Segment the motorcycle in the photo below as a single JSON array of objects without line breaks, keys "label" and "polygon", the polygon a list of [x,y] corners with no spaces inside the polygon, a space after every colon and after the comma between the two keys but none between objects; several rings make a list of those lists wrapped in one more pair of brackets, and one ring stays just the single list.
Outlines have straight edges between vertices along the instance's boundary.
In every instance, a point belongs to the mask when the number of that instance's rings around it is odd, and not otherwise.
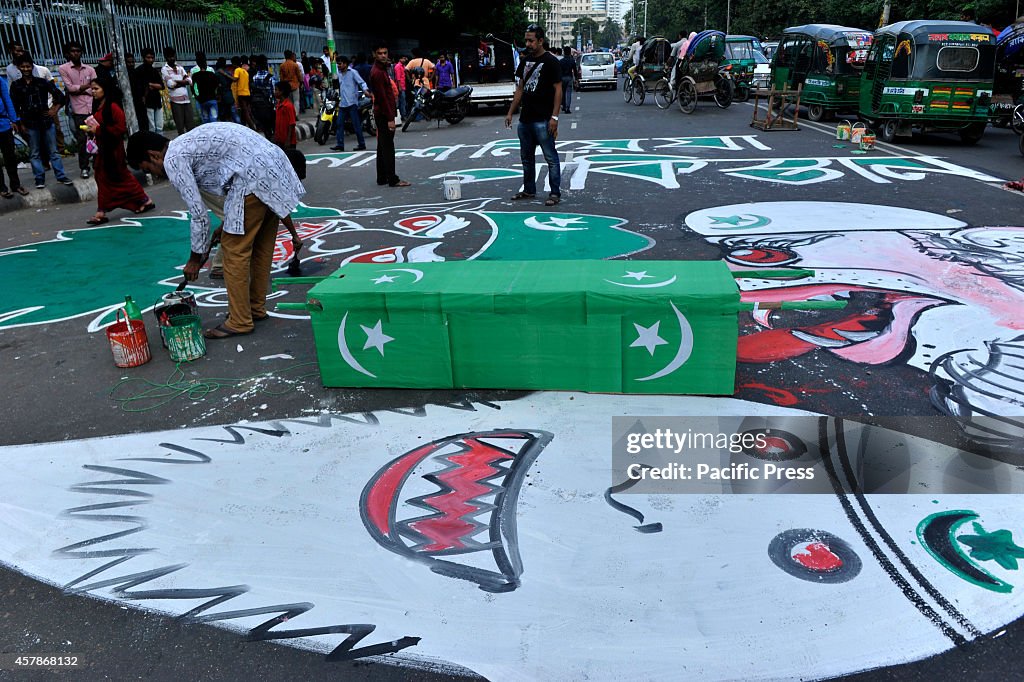
[{"label": "motorcycle", "polygon": [[[376,121],[373,112],[373,98],[361,92],[358,104],[358,108],[361,125],[364,134],[371,137],[375,137],[377,133]],[[354,133],[350,118],[345,118],[344,122],[346,132],[350,133]]]},{"label": "motorcycle", "polygon": [[314,132],[314,141],[321,145],[325,144],[335,129],[336,121],[339,112],[340,104],[340,93],[338,89],[334,88],[328,88],[323,93],[321,106]]},{"label": "motorcycle", "polygon": [[[337,121],[340,114],[340,92],[333,87],[324,91],[323,100],[314,133],[314,141],[322,145],[334,136],[336,132]],[[360,119],[364,133],[371,137],[376,136],[376,124],[373,115],[373,103],[370,97],[361,92],[358,104]],[[345,130],[352,132],[351,120],[347,117],[344,122]]]},{"label": "motorcycle", "polygon": [[439,125],[441,118],[453,125],[459,123],[468,114],[471,94],[474,89],[470,86],[461,86],[444,92],[420,87],[415,94],[413,107],[403,124],[402,128],[403,132],[407,130],[410,124],[421,117],[426,120],[437,120]]}]

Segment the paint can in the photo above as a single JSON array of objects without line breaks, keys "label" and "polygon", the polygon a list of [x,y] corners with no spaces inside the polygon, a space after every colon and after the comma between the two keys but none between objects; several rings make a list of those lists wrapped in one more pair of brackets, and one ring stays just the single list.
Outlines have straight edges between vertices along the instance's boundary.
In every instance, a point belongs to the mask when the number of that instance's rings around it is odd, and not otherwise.
[{"label": "paint can", "polygon": [[850,141],[854,144],[860,144],[862,136],[867,131],[866,126],[862,123],[858,122],[852,126],[851,130],[851,134]]},{"label": "paint can", "polygon": [[163,348],[168,348],[168,346],[165,334],[165,330],[170,324],[171,318],[183,315],[196,315],[196,310],[187,303],[181,302],[176,302],[170,303],[165,300],[167,296],[173,295],[169,294],[157,301],[153,309],[154,316],[156,317],[158,329],[160,333],[161,340]]},{"label": "paint can", "polygon": [[875,149],[876,141],[876,134],[867,129],[861,137],[860,144],[860,149],[864,151],[870,151]]},{"label": "paint can", "polygon": [[837,125],[836,132],[836,140],[849,140],[851,136],[851,123],[847,119]]},{"label": "paint can", "polygon": [[[125,368],[141,366],[152,358],[150,350],[144,322],[129,318],[123,308],[119,308],[117,312],[117,321],[108,328],[106,332],[116,366]],[[120,320],[123,314],[124,320]]]},{"label": "paint can", "polygon": [[171,358],[175,362],[188,362],[203,357],[206,353],[205,341],[202,333],[201,320],[199,316],[186,314],[170,317],[168,326],[162,328],[163,332]]},{"label": "paint can", "polygon": [[459,177],[446,175],[443,179],[443,186],[444,196],[447,201],[456,201],[461,199],[461,181]]},{"label": "paint can", "polygon": [[160,300],[167,305],[172,305],[180,303],[188,305],[191,314],[198,315],[198,307],[195,296],[191,291],[175,291],[164,294]]}]

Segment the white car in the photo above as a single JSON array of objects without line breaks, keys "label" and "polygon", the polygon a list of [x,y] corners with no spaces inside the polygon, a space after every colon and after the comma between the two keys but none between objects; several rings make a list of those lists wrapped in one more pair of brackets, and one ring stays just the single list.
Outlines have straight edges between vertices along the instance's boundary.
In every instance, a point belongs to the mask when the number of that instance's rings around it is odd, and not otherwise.
[{"label": "white car", "polygon": [[614,55],[607,52],[594,52],[583,54],[579,62],[580,74],[578,86],[581,90],[588,87],[604,87],[610,89],[615,89],[617,84]]}]

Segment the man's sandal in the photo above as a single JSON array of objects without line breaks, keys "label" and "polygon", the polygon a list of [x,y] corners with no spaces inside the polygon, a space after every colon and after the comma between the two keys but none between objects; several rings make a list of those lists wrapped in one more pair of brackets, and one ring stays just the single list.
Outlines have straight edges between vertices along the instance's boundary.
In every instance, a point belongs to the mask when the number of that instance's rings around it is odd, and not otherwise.
[{"label": "man's sandal", "polygon": [[534,199],[536,195],[534,194],[523,192],[519,192],[511,197],[511,200],[517,200]]},{"label": "man's sandal", "polygon": [[237,331],[229,328],[222,324],[203,330],[203,336],[207,339],[220,339],[243,335],[247,335],[253,333],[253,330],[245,331]]},{"label": "man's sandal", "polygon": [[545,200],[544,205],[547,206],[554,206],[560,203],[560,195],[556,195],[552,194]]}]

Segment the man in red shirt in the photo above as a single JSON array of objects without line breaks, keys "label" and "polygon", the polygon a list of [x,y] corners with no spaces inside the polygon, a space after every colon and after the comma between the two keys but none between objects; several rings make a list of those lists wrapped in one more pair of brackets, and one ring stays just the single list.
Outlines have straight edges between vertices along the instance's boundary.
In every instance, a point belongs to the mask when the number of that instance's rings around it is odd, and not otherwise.
[{"label": "man in red shirt", "polygon": [[370,88],[374,98],[373,109],[377,127],[377,147],[376,156],[377,184],[393,187],[407,187],[411,183],[401,180],[397,175],[395,169],[395,145],[397,85],[387,71],[390,63],[387,45],[380,44],[374,48],[374,61],[369,80]]},{"label": "man in red shirt", "polygon": [[277,101],[275,113],[274,142],[284,150],[294,149],[297,144],[296,121],[296,112],[291,97],[291,88],[288,82],[282,80],[274,85],[274,94]]}]

